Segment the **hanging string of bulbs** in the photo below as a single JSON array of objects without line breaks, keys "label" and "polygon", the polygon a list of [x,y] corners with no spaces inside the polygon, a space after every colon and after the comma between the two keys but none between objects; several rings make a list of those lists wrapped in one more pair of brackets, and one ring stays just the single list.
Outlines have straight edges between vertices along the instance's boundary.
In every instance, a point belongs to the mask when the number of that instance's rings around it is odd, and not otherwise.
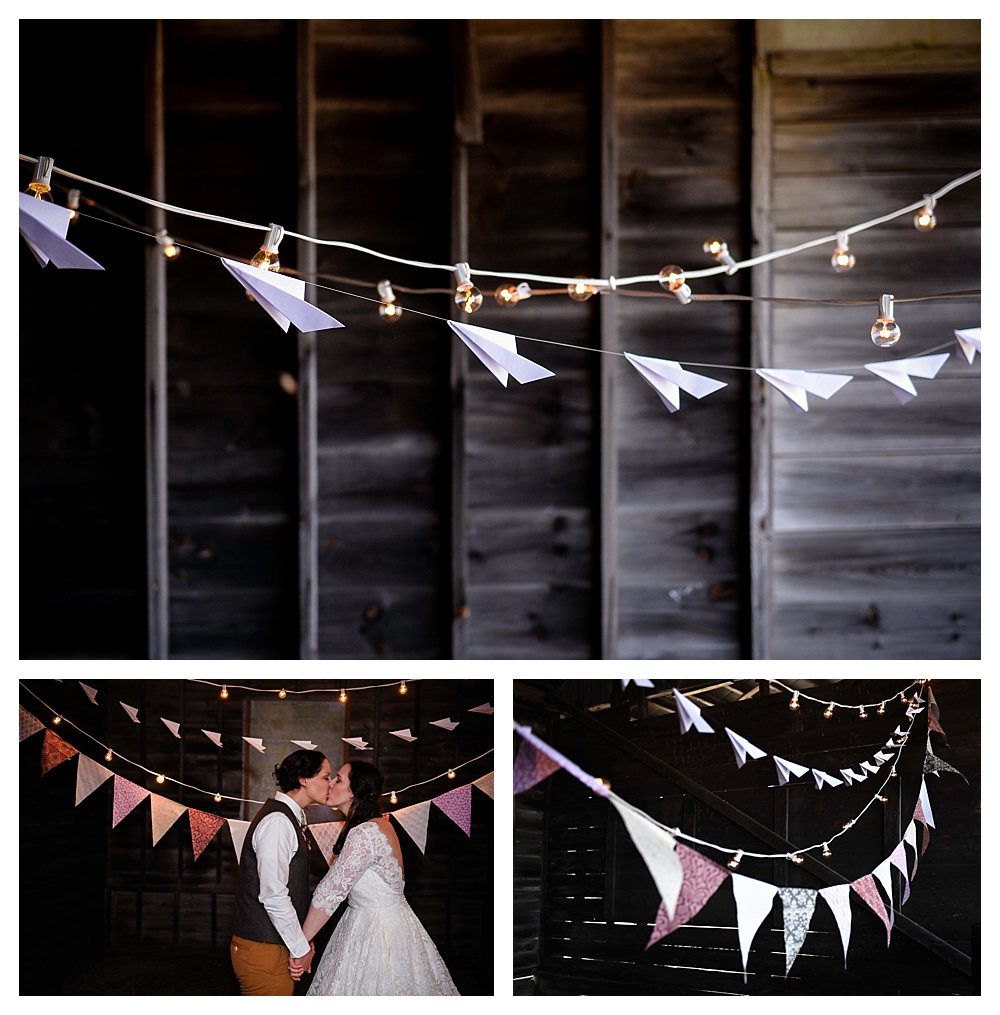
[{"label": "hanging string of bulbs", "polygon": [[907,693],[914,687],[923,687],[928,681],[924,679],[913,681],[900,691],[892,694],[881,701],[856,705],[849,705],[831,700],[814,697],[804,692],[791,687],[778,680],[771,679],[768,683],[778,686],[792,694],[789,704],[789,709],[794,712],[800,709],[800,698],[826,706],[822,716],[828,719],[832,718],[836,708],[858,712],[861,719],[867,719],[869,714],[867,709],[874,709],[878,715],[885,715],[886,705],[898,697],[901,702],[911,706],[915,703],[916,699]]},{"label": "hanging string of bulbs", "polygon": [[[406,679],[379,684],[352,686],[341,684],[334,687],[316,688],[300,690],[281,688],[263,688],[231,683],[222,683],[196,678],[185,678],[190,682],[220,688],[220,698],[228,699],[230,688],[264,694],[275,694],[278,698],[283,699],[290,695],[327,694],[337,693],[340,701],[345,703],[348,699],[348,692],[398,687],[398,693],[404,695],[408,693],[408,683]],[[410,683],[426,678],[410,678]]]},{"label": "hanging string of bulbs", "polygon": [[[884,215],[816,239],[740,261],[734,259],[724,238],[709,238],[703,245],[703,251],[719,263],[717,267],[687,271],[675,264],[665,266],[657,274],[603,279],[539,275],[520,272],[498,272],[472,268],[467,261],[449,265],[401,258],[345,241],[326,240],[287,230],[275,223],[263,226],[161,202],[58,168],[50,157],[33,158],[19,154],[19,160],[36,165],[28,190],[40,199],[50,199],[52,171],[82,183],[104,189],[166,211],[243,228],[266,231],[264,241],[250,262],[251,266],[277,271],[281,267],[277,249],[285,236],[318,245],[353,250],[391,262],[454,273],[456,284],[453,300],[463,312],[470,315],[482,307],[483,293],[475,285],[471,276],[520,278],[524,282],[504,282],[493,294],[498,305],[513,306],[535,295],[527,281],[538,281],[564,285],[571,299],[583,302],[596,294],[615,293],[628,286],[654,281],[685,306],[696,298],[686,280],[724,273],[731,276],[737,271],[832,242],[836,243],[830,264],[838,274],[853,269],[857,260],[849,248],[850,236],[914,212],[914,225],[918,231],[929,232],[937,225],[934,211],[939,200],[954,189],[981,175],[981,170],[972,171],[923,196],[921,200]],[[881,294],[877,319],[871,329],[871,341],[880,349],[896,345],[902,333],[894,318],[894,294]],[[379,316],[390,321],[398,320],[402,313],[388,278],[375,283],[379,293]],[[178,246],[165,231],[155,237],[169,259],[177,256]]]}]

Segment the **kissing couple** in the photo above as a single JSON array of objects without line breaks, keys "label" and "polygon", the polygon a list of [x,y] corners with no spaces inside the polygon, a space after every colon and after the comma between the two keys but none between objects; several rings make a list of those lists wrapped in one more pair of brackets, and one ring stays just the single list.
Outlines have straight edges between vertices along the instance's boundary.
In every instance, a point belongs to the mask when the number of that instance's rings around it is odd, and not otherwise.
[{"label": "kissing couple", "polygon": [[[382,772],[364,760],[345,763],[334,776],[328,759],[319,751],[299,750],[287,756],[274,770],[278,791],[255,815],[244,839],[236,887],[236,918],[230,956],[243,995],[292,996],[295,981],[311,970],[316,950],[312,940],[346,898],[349,906],[329,940],[307,994],[312,995],[458,995],[442,957],[405,899],[403,865],[398,837],[379,805],[384,783]],[[310,899],[308,884],[309,870],[305,807],[321,803],[338,809],[348,817],[335,844],[330,868]]]}]

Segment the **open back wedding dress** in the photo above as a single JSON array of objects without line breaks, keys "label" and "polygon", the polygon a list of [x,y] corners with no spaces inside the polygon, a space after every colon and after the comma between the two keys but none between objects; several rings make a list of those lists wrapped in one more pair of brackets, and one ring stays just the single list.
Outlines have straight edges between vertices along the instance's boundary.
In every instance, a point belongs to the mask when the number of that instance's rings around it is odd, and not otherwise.
[{"label": "open back wedding dress", "polygon": [[312,897],[312,906],[332,914],[346,897],[350,904],[329,941],[307,993],[311,995],[361,996],[366,995],[455,995],[459,994],[439,953],[404,897],[403,876],[388,839],[374,821],[355,826],[349,833],[344,847]]}]

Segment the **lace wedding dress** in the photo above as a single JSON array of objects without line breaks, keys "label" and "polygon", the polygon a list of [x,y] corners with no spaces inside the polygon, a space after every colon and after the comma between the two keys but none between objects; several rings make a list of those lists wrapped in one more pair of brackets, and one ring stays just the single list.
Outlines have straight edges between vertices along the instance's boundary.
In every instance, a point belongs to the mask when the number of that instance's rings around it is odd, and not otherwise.
[{"label": "lace wedding dress", "polygon": [[459,994],[438,951],[404,897],[402,873],[386,836],[373,821],[352,828],[342,851],[312,897],[312,906],[332,914],[346,897],[350,905],[330,938],[307,995],[359,996],[364,995],[455,995]]}]

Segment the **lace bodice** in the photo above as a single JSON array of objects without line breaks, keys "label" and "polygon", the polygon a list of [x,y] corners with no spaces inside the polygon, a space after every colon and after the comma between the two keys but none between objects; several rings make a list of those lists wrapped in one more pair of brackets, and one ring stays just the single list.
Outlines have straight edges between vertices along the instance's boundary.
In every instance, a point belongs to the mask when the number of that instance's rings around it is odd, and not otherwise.
[{"label": "lace bodice", "polygon": [[377,909],[394,907],[402,903],[404,884],[402,874],[387,837],[375,822],[366,822],[354,827],[348,834],[344,847],[313,895],[312,905],[332,915],[343,900],[349,897],[351,908]]}]

